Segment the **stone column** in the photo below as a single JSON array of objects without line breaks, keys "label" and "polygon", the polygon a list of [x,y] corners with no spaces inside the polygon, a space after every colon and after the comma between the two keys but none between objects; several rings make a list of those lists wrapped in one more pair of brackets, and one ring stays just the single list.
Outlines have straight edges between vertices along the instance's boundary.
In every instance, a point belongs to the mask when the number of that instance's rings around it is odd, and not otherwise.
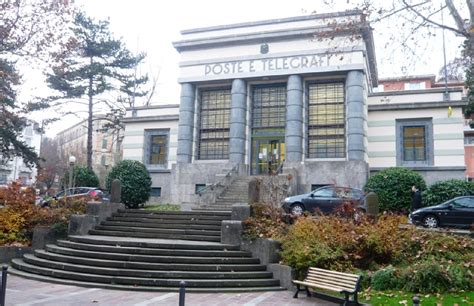
[{"label": "stone column", "polygon": [[195,97],[195,89],[193,84],[187,83],[183,83],[181,86],[180,107],[179,118],[178,141],[177,154],[177,163],[190,163],[192,159],[193,132],[194,128],[194,119]]},{"label": "stone column", "polygon": [[246,132],[247,93],[245,80],[240,79],[235,79],[232,84],[232,88],[231,92],[232,96],[230,120],[229,159],[230,162],[236,164],[244,164],[245,154]]},{"label": "stone column", "polygon": [[286,162],[301,162],[302,158],[303,134],[303,87],[302,78],[297,75],[292,75],[288,78],[287,89],[286,122],[285,140],[286,154]]},{"label": "stone column", "polygon": [[346,107],[347,137],[348,159],[351,160],[359,160],[364,161],[366,151],[365,142],[366,134],[364,128],[365,123],[367,119],[366,105],[365,78],[363,71],[351,71],[347,74],[346,85]]}]

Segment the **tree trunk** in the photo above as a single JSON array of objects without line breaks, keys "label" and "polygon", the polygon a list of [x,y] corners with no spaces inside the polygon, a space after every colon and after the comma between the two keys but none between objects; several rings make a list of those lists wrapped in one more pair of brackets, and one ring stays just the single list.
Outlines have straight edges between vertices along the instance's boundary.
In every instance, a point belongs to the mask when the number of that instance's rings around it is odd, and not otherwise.
[{"label": "tree trunk", "polygon": [[92,161],[93,145],[92,147],[93,139],[93,91],[92,93],[93,87],[93,78],[91,75],[89,78],[89,87],[88,94],[89,98],[88,113],[88,120],[87,141],[87,165],[88,169],[92,170]]}]

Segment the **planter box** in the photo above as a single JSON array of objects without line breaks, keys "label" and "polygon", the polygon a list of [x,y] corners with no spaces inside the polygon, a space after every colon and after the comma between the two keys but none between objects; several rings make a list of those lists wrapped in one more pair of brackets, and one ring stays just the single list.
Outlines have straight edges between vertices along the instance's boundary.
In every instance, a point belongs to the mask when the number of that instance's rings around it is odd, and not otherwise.
[{"label": "planter box", "polygon": [[24,254],[33,252],[33,248],[31,247],[27,247],[7,246],[1,246],[0,249],[0,264],[7,264],[14,258],[21,258]]},{"label": "planter box", "polygon": [[49,244],[54,243],[59,239],[61,239],[67,237],[67,233],[66,232],[62,233],[59,233],[51,228],[50,226],[38,226],[36,227],[35,227],[33,232],[32,247],[34,249],[40,249],[44,248],[46,244]]}]

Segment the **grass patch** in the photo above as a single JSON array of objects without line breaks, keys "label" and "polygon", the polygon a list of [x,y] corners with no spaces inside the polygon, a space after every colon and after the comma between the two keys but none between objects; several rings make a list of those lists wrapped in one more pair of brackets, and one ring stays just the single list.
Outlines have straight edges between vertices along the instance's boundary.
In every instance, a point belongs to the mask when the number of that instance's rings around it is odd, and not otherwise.
[{"label": "grass patch", "polygon": [[[426,305],[445,306],[452,306],[456,305],[460,306],[469,305],[474,305],[474,292],[466,292],[462,293],[430,294],[418,294],[422,306]],[[398,306],[403,305],[413,305],[412,299],[415,294],[402,292],[375,292],[373,291],[369,293],[362,293],[362,296],[361,300],[366,303],[376,306],[387,306],[394,305]]]},{"label": "grass patch", "polygon": [[180,211],[180,205],[172,204],[153,204],[144,206],[145,211],[146,210],[155,211]]}]

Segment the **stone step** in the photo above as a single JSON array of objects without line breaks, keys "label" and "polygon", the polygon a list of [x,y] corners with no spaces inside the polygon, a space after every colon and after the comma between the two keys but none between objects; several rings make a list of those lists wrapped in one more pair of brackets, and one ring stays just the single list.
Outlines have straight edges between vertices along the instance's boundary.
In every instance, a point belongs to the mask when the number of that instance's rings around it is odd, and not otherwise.
[{"label": "stone step", "polygon": [[169,229],[165,228],[139,227],[117,226],[99,225],[94,228],[100,230],[123,231],[131,232],[152,233],[163,234],[167,234],[174,235],[172,234],[185,235],[196,235],[213,236],[220,237],[220,230],[215,230],[193,229]]},{"label": "stone step", "polygon": [[[8,271],[10,274],[37,281],[46,282],[76,286],[121,290],[145,291],[166,292],[175,292],[179,291],[179,287],[134,286],[111,284],[71,280],[30,273],[10,267]],[[232,288],[186,288],[186,291],[192,293],[230,293],[253,292],[275,291],[282,290],[287,290],[282,287],[273,286],[269,287],[254,287]]]},{"label": "stone step", "polygon": [[217,198],[216,201],[226,201],[239,203],[243,202],[247,202],[248,200],[248,198],[241,197],[225,196],[221,196]]},{"label": "stone step", "polygon": [[[162,215],[144,214],[132,213],[134,214],[126,213],[116,213],[112,214],[112,217],[131,218],[146,218],[152,220],[157,220],[157,222],[161,220],[211,220],[215,221],[230,220],[230,214],[226,212],[227,217],[220,216],[216,216],[210,215],[210,211],[208,215],[198,215],[200,214],[192,215],[187,214],[185,215]],[[211,212],[213,213],[221,213],[223,212]]]},{"label": "stone step", "polygon": [[236,287],[240,288],[245,287],[267,287],[272,286],[279,287],[279,281],[275,279],[268,279],[264,278],[260,279],[199,279],[163,279],[151,278],[133,277],[113,276],[67,271],[42,267],[29,264],[20,259],[14,259],[12,262],[13,267],[16,269],[31,273],[73,280],[123,285],[146,286],[171,287],[179,287],[180,281],[185,280],[187,288],[213,288]]},{"label": "stone step", "polygon": [[175,219],[155,219],[145,218],[123,217],[109,217],[106,221],[129,222],[136,222],[144,224],[152,223],[153,224],[164,224],[162,225],[171,224],[175,224],[177,223],[185,225],[189,224],[200,225],[213,225],[220,226],[222,221],[220,220],[197,220],[189,219],[191,220]]},{"label": "stone step", "polygon": [[240,203],[248,203],[244,201],[244,202],[231,201],[227,200],[223,201],[225,200],[217,199],[215,203],[211,204],[206,204],[209,205],[213,205],[224,206],[228,206],[230,207],[235,204]]},{"label": "stone step", "polygon": [[198,250],[168,249],[127,247],[81,243],[64,240],[58,240],[56,244],[59,246],[69,248],[90,251],[103,252],[120,253],[133,254],[167,256],[187,256],[210,257],[251,257],[251,253],[246,251],[209,250]]},{"label": "stone step", "polygon": [[230,211],[233,209],[229,208],[217,208],[214,206],[200,206],[200,207],[196,209],[202,211],[213,211],[217,210],[224,211]]},{"label": "stone step", "polygon": [[162,233],[140,232],[127,231],[111,230],[98,230],[94,229],[89,231],[89,234],[94,235],[108,236],[121,237],[127,237],[148,238],[157,239],[155,238],[164,239],[174,239],[196,241],[201,241],[220,242],[221,239],[220,236],[200,235],[191,235]]},{"label": "stone step", "polygon": [[168,263],[155,263],[147,262],[123,261],[82,257],[78,257],[49,252],[42,250],[37,250],[33,253],[36,257],[58,262],[101,267],[106,267],[118,269],[141,269],[145,270],[176,271],[204,271],[211,272],[222,271],[226,272],[231,271],[266,271],[266,266],[258,264],[190,264]]},{"label": "stone step", "polygon": [[113,268],[82,265],[54,261],[37,257],[32,254],[26,254],[23,259],[28,264],[54,269],[59,269],[67,271],[113,276],[138,277],[154,278],[173,279],[245,279],[250,278],[254,279],[261,278],[272,278],[272,273],[265,271],[251,271],[237,272],[233,271],[221,272],[211,271],[213,272],[187,271],[177,271],[169,270],[165,271],[161,270],[143,269],[131,269],[123,268],[119,269]]},{"label": "stone step", "polygon": [[73,235],[68,237],[68,240],[75,242],[81,243],[105,245],[109,245],[122,247],[147,248],[169,249],[192,250],[239,250],[239,246],[212,242],[190,241],[186,241],[162,239],[131,238],[123,237],[115,237],[95,235],[91,235],[75,236]]},{"label": "stone step", "polygon": [[259,262],[258,258],[236,257],[209,257],[187,256],[165,256],[143,255],[132,254],[114,253],[100,252],[80,250],[62,247],[48,243],[44,249],[49,252],[71,256],[101,259],[127,261],[147,262],[156,263],[171,263],[194,264],[214,264],[218,263],[227,264],[258,264]]},{"label": "stone step", "polygon": [[220,231],[220,225],[206,225],[194,224],[170,223],[164,224],[160,223],[142,222],[135,222],[133,221],[129,222],[128,220],[120,221],[107,221],[109,220],[101,222],[101,225],[106,226],[128,227],[145,228],[156,228],[169,229],[184,230],[188,229],[193,230],[201,230],[216,231]]},{"label": "stone step", "polygon": [[158,216],[156,215],[167,216],[181,216],[186,215],[203,217],[204,216],[218,216],[227,217],[230,215],[227,213],[209,213],[203,214],[195,213],[191,211],[153,211],[141,209],[119,209],[118,212],[119,213],[138,214],[143,215],[141,214],[153,215]]}]

